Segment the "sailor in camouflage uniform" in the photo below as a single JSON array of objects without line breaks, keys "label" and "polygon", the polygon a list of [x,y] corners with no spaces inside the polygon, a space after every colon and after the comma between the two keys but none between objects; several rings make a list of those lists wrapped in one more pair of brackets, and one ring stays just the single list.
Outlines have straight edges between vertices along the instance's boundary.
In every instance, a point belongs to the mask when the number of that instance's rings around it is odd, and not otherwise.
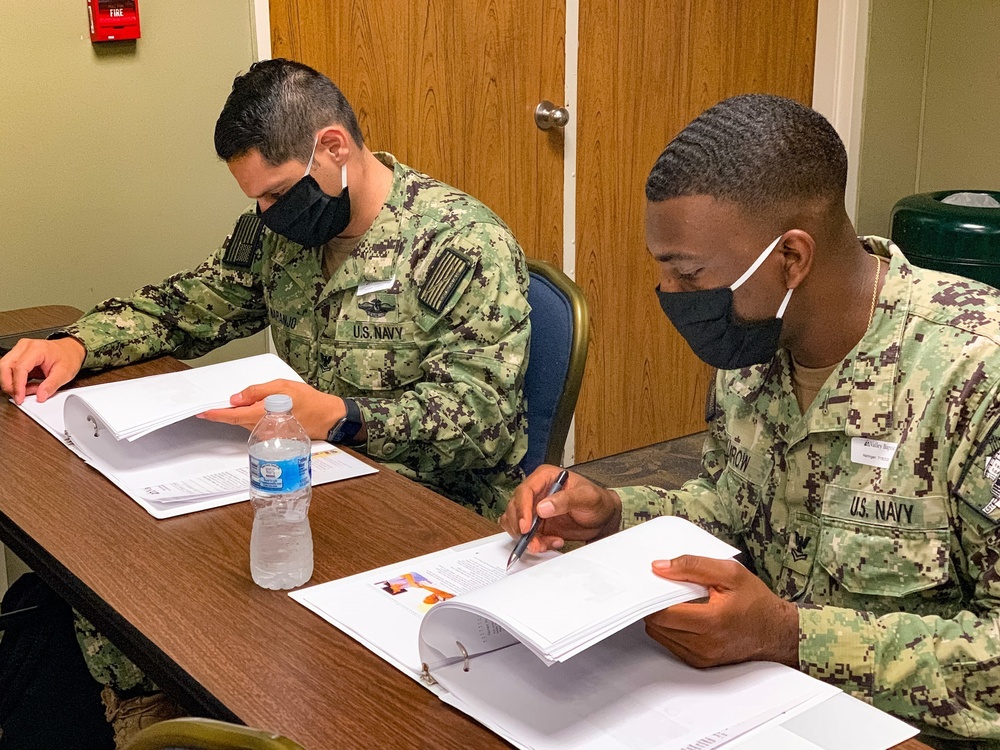
[{"label": "sailor in camouflage uniform", "polygon": [[[373,155],[392,172],[392,189],[376,219],[328,280],[324,273],[324,248],[305,248],[263,227],[252,209],[240,218],[233,235],[259,231],[259,249],[235,259],[232,239],[195,270],[175,275],[159,285],[142,288],[129,298],[106,300],[66,331],[88,347],[84,367],[99,368],[169,353],[185,358],[198,356],[230,340],[255,333],[269,324],[277,352],[315,389],[355,401],[367,432],[367,441],[354,448],[490,517],[497,517],[522,475],[517,466],[527,447],[522,389],[528,336],[527,273],[522,252],[505,225],[483,203],[397,162],[390,154]],[[337,420],[332,416],[311,437],[324,438]]]},{"label": "sailor in camouflage uniform", "polygon": [[[699,667],[763,658],[795,666],[921,728],[923,741],[941,748],[1000,748],[1000,292],[983,284],[912,266],[889,240],[855,237],[842,207],[846,155],[830,125],[817,114],[788,100],[754,94],[725,101],[697,118],[664,150],[648,181],[647,240],[661,267],[660,298],[664,310],[701,358],[719,368],[709,403],[702,475],[676,491],[644,486],[605,491],[574,475],[564,490],[537,507],[545,522],[534,551],[572,539],[593,539],[665,514],[682,515],[743,550],[740,565],[696,558],[650,562],[660,576],[703,583],[712,591],[708,603],[678,605],[647,618],[647,632],[684,660]],[[525,529],[557,470],[542,466],[516,493],[501,523],[515,536]],[[745,295],[733,276],[749,267]],[[781,291],[795,290],[774,318]],[[769,237],[779,238],[758,255]]]},{"label": "sailor in camouflage uniform", "polygon": [[[497,518],[523,474],[518,466],[527,446],[523,385],[529,334],[526,264],[520,247],[502,221],[480,201],[365,147],[355,115],[335,84],[309,67],[281,59],[256,63],[246,75],[237,78],[216,127],[216,150],[256,206],[240,217],[228,241],[198,267],[124,297],[104,301],[51,341],[22,340],[0,363],[0,386],[18,401],[34,392],[42,402],[81,369],[122,365],[166,354],[192,358],[269,326],[279,353],[307,382],[276,381],[249,388],[233,397],[233,408],[206,412],[206,418],[252,427],[263,414],[263,397],[276,391],[292,395],[296,415],[311,437],[345,443],[491,518]],[[145,720],[141,715],[151,703],[161,719],[177,713],[172,706],[161,707],[153,684],[87,621],[78,616],[77,633],[93,675],[107,687],[105,701],[120,747]]]},{"label": "sailor in camouflage uniform", "polygon": [[[191,358],[269,326],[279,354],[303,377],[309,387],[283,382],[250,389],[233,399],[237,408],[207,412],[206,417],[252,427],[263,413],[263,397],[278,390],[293,396],[296,415],[313,438],[333,437],[491,518],[498,516],[522,475],[519,465],[527,446],[523,385],[529,334],[526,264],[521,249],[503,222],[479,201],[397,162],[391,155],[368,152],[350,106],[329,79],[300,64],[275,59],[257,64],[237,80],[216,127],[216,149],[256,205],[240,217],[228,241],[200,266],[139,290],[129,297],[106,300],[61,334],[85,346],[85,369],[122,365],[165,354]],[[25,342],[0,363],[0,379],[22,358],[21,371],[49,361],[33,353],[53,344]],[[71,368],[58,371],[40,385],[4,384],[15,396],[38,389],[40,400],[77,373]],[[297,128],[257,120],[262,100],[276,122],[292,122]],[[280,97],[286,89],[307,101],[297,109]],[[337,431],[345,417],[350,429]]]}]

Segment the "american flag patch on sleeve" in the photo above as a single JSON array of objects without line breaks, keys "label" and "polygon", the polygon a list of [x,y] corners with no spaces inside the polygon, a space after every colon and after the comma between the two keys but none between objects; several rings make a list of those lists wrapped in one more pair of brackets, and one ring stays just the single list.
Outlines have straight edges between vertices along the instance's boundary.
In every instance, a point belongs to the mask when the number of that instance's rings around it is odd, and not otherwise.
[{"label": "american flag patch on sleeve", "polygon": [[418,294],[419,301],[436,313],[441,313],[449,299],[465,275],[473,265],[471,260],[455,250],[448,248],[441,253],[434,262],[427,277]]}]

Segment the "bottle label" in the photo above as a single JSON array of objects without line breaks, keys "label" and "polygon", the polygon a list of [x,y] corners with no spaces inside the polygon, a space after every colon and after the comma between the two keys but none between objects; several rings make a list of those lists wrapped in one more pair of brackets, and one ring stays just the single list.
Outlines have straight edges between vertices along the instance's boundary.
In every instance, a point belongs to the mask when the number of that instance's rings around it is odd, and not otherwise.
[{"label": "bottle label", "polygon": [[303,456],[298,458],[275,461],[263,460],[250,456],[250,477],[251,487],[257,491],[272,494],[279,494],[295,492],[311,485],[311,467],[310,456]]}]

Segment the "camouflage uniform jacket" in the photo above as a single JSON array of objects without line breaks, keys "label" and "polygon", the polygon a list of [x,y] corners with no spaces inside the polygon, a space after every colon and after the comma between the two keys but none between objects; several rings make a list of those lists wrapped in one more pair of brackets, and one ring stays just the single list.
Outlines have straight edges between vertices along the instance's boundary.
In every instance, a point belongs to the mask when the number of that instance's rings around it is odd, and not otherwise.
[{"label": "camouflage uniform jacket", "polygon": [[86,368],[120,365],[168,353],[184,358],[199,356],[226,342],[255,333],[269,324],[278,352],[308,383],[321,390],[357,400],[367,427],[367,444],[356,449],[492,518],[500,514],[522,474],[518,464],[527,447],[523,386],[529,335],[526,264],[520,248],[504,223],[479,201],[398,163],[390,154],[376,156],[394,172],[393,187],[375,221],[328,283],[322,275],[322,248],[307,249],[267,230],[257,252],[241,254],[223,246],[196,269],[139,290],[130,297],[102,302],[67,331],[87,347]]},{"label": "camouflage uniform jacket", "polygon": [[745,550],[744,560],[776,594],[799,605],[800,669],[940,736],[1000,739],[1000,347],[1000,292],[979,283],[909,265],[899,249],[884,239],[864,238],[868,250],[892,258],[873,322],[860,342],[832,374],[803,416],[793,393],[788,352],[782,349],[770,364],[717,373],[701,476],[673,492],[651,487],[621,488],[624,527],[670,512],[688,518]]}]

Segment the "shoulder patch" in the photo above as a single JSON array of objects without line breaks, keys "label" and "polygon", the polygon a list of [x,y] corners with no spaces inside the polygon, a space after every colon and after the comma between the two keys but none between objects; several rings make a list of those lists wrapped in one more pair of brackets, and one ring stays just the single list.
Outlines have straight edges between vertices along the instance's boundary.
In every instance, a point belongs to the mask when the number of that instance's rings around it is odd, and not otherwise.
[{"label": "shoulder patch", "polygon": [[988,435],[980,444],[974,454],[969,457],[955,489],[955,494],[982,515],[995,523],[1000,519],[1000,418],[998,418],[989,429]]},{"label": "shoulder patch", "polygon": [[437,258],[431,267],[426,280],[419,290],[418,297],[419,301],[436,313],[441,313],[449,299],[461,280],[473,265],[471,260],[462,254],[448,247]]},{"label": "shoulder patch", "polygon": [[711,376],[709,380],[709,386],[706,397],[705,412],[705,422],[710,423],[722,413],[717,401],[716,386],[717,369],[712,368],[711,372]]},{"label": "shoulder patch", "polygon": [[225,243],[225,253],[222,260],[223,265],[232,268],[249,269],[253,263],[261,247],[264,227],[262,220],[254,215],[244,214],[239,219],[232,233]]}]

